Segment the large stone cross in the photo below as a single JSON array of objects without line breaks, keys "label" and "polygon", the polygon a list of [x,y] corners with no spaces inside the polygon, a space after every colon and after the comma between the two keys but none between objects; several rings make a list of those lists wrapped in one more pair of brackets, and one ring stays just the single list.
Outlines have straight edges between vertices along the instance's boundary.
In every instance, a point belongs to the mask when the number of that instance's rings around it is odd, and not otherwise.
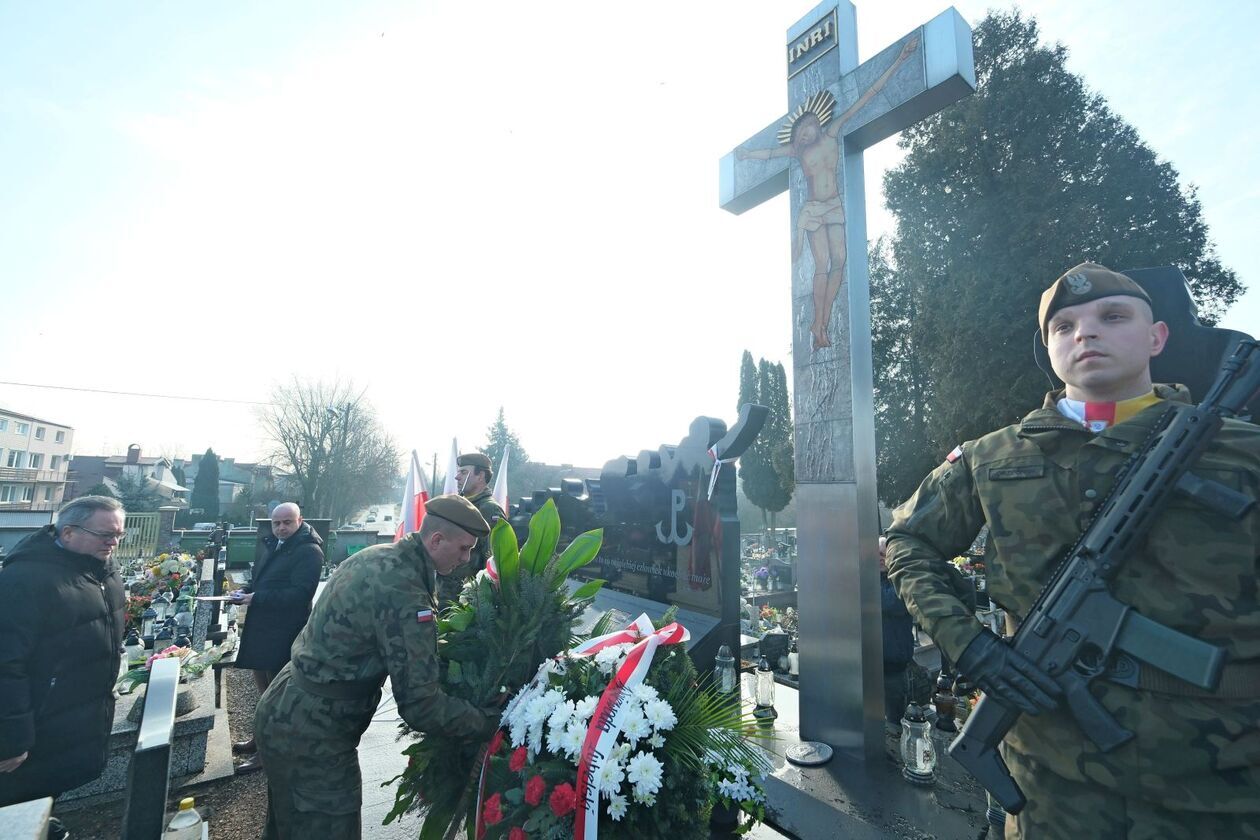
[{"label": "large stone cross", "polygon": [[975,90],[970,28],[952,7],[859,66],[857,59],[855,9],[847,0],[825,1],[787,31],[788,112],[729,153],[720,162],[720,206],[738,214],[790,189],[791,217],[795,458],[800,626],[800,712],[802,737],[825,742],[855,757],[883,760],[882,648],[877,553],[878,520],[869,297],[862,151]]}]

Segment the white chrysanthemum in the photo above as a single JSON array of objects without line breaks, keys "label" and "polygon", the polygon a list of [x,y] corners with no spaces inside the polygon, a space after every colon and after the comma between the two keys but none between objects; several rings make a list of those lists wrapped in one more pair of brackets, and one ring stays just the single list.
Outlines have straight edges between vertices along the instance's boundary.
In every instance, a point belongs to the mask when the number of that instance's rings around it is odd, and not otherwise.
[{"label": "white chrysanthemum", "polygon": [[624,817],[628,809],[628,804],[626,798],[619,794],[615,794],[610,797],[608,808],[608,813],[612,820],[619,821]]},{"label": "white chrysanthemum", "polygon": [[544,728],[541,722],[540,724],[530,726],[527,740],[530,756],[532,758],[542,751]]},{"label": "white chrysanthemum", "polygon": [[656,796],[652,794],[641,793],[637,786],[634,790],[633,797],[635,801],[648,807],[653,807],[656,803]]},{"label": "white chrysanthemum", "polygon": [[653,699],[644,704],[644,716],[656,732],[671,730],[677,723],[677,716],[668,702],[660,699]]},{"label": "white chrysanthemum", "polygon": [[659,734],[655,734],[647,739],[647,743],[654,749],[661,749],[665,744],[665,738]]},{"label": "white chrysanthemum", "polygon": [[607,798],[618,793],[625,774],[621,765],[614,761],[605,761],[601,768],[595,782],[600,792]]},{"label": "white chrysanthemum", "polygon": [[575,720],[566,727],[560,746],[570,761],[575,761],[585,740],[587,729],[585,722]]},{"label": "white chrysanthemum", "polygon": [[652,733],[651,728],[641,709],[633,706],[625,714],[621,727],[622,736],[632,745],[636,744],[641,740],[649,737]]},{"label": "white chrysanthemum", "polygon": [[638,752],[628,762],[626,766],[626,778],[634,784],[636,798],[641,800],[645,797],[655,794],[660,788],[663,775],[663,764],[653,755],[646,752]]},{"label": "white chrysanthemum", "polygon": [[594,662],[601,672],[606,675],[610,675],[620,663],[629,645],[612,645],[597,652],[594,657]]},{"label": "white chrysanthemum", "polygon": [[589,721],[598,705],[599,697],[592,695],[576,701],[574,713],[575,718],[585,721]]},{"label": "white chrysanthemum", "polygon": [[624,763],[629,759],[632,748],[630,744],[622,742],[617,744],[612,750],[610,755],[613,760],[619,763]]},{"label": "white chrysanthemum", "polygon": [[642,682],[630,690],[631,696],[640,703],[646,704],[659,698],[659,694],[656,688],[644,682]]},{"label": "white chrysanthemum", "polygon": [[556,705],[548,719],[547,725],[549,732],[557,734],[563,731],[573,717],[576,705],[573,701],[564,701]]},{"label": "white chrysanthemum", "polygon": [[543,695],[530,698],[524,706],[522,713],[526,723],[530,726],[541,725],[548,717],[553,707]]}]

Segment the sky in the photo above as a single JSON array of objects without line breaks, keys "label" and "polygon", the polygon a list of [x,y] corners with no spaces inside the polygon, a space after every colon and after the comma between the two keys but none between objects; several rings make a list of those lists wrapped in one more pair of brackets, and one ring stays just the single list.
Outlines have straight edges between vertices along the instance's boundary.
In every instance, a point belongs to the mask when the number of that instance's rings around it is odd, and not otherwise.
[{"label": "sky", "polygon": [[[0,3],[0,382],[202,398],[174,400],[0,384],[0,406],[74,427],[76,454],[115,454],[138,442],[146,453],[182,457],[207,449],[244,461],[268,455],[254,406],[294,379],[339,379],[364,392],[403,451],[415,448],[426,463],[456,436],[464,450],[480,445],[500,406],[533,460],[589,466],[681,439],[698,414],[734,420],[741,352],[790,365],[789,220],[784,195],[737,217],[717,207],[717,159],[786,111],[784,32],[813,5],[794,2],[591,3],[238,1],[209,4]],[[1069,47],[1068,65],[1198,191],[1218,255],[1251,288],[1222,324],[1254,333],[1260,325],[1260,255],[1251,245],[1260,221],[1260,164],[1251,149],[1260,107],[1260,55],[1249,41],[1260,26],[1260,3],[1048,0],[1021,5],[1039,21],[1044,40]],[[857,1],[859,55],[863,61],[945,9],[942,3]],[[866,154],[868,232],[872,238],[894,229],[880,192],[882,171],[899,160],[894,137]],[[959,2],[958,11],[974,25],[992,3]],[[1066,266],[1047,266],[1047,285]]]}]

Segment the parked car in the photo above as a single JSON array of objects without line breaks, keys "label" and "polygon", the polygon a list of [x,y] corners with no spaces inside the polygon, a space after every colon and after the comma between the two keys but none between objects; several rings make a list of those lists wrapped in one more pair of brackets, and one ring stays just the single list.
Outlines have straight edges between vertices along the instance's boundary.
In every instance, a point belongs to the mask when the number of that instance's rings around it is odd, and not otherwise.
[{"label": "parked car", "polygon": [[199,522],[192,525],[192,530],[197,531],[213,531],[217,526],[217,524],[213,522]]}]

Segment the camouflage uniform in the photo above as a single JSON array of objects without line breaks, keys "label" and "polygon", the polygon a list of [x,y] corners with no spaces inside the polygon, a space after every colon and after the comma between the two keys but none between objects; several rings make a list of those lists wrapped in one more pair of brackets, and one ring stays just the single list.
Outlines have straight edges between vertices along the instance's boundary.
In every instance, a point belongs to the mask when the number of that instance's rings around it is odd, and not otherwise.
[{"label": "camouflage uniform", "polygon": [[[1065,708],[1036,718],[1022,717],[1007,736],[1004,751],[1018,783],[1034,792],[1021,821],[1038,837],[1111,836],[1099,815],[1087,825],[1071,825],[1063,815],[1078,808],[1065,788],[1055,797],[1055,785],[1086,786],[1132,813],[1157,811],[1186,821],[1187,828],[1146,833],[1132,826],[1130,836],[1203,836],[1205,813],[1224,814],[1233,837],[1260,831],[1260,594],[1256,562],[1260,549],[1260,511],[1235,522],[1176,495],[1157,521],[1140,552],[1130,558],[1110,588],[1115,596],[1143,615],[1179,631],[1227,647],[1230,658],[1219,691],[1212,696],[1143,664],[1137,691],[1099,679],[1093,691],[1121,724],[1137,734],[1131,742],[1105,755],[1087,740]],[[1019,423],[961,445],[895,513],[888,535],[887,560],[891,577],[919,623],[954,661],[982,629],[955,593],[944,569],[948,559],[963,553],[986,522],[990,530],[985,562],[988,594],[1017,624],[1106,495],[1122,462],[1141,444],[1168,402],[1161,402],[1095,436],[1055,410],[1056,393]],[[1260,428],[1230,420],[1192,471],[1253,496],[1260,495]],[[1156,394],[1165,400],[1188,403],[1185,389],[1156,385]],[[1054,802],[1033,801],[1039,790]]]},{"label": "camouflage uniform", "polygon": [[356,747],[378,704],[384,679],[389,675],[400,716],[414,729],[475,738],[489,737],[497,724],[498,711],[483,710],[441,692],[438,674],[436,622],[423,611],[433,610],[434,573],[431,560],[415,533],[395,544],[368,547],[340,565],[317,601],[309,621],[293,645],[291,659],[259,700],[255,721],[255,735],[268,778],[270,794],[266,838],[359,838],[360,830],[361,780]]},{"label": "camouflage uniform", "polygon": [[[451,574],[438,580],[437,599],[440,608],[445,608],[457,600],[464,582],[481,570],[485,568],[487,559],[492,555],[488,537],[479,540],[471,552],[469,562],[456,568]],[[490,488],[485,488],[468,499],[481,514],[491,528],[501,519],[506,518],[504,511],[494,499]]]}]

